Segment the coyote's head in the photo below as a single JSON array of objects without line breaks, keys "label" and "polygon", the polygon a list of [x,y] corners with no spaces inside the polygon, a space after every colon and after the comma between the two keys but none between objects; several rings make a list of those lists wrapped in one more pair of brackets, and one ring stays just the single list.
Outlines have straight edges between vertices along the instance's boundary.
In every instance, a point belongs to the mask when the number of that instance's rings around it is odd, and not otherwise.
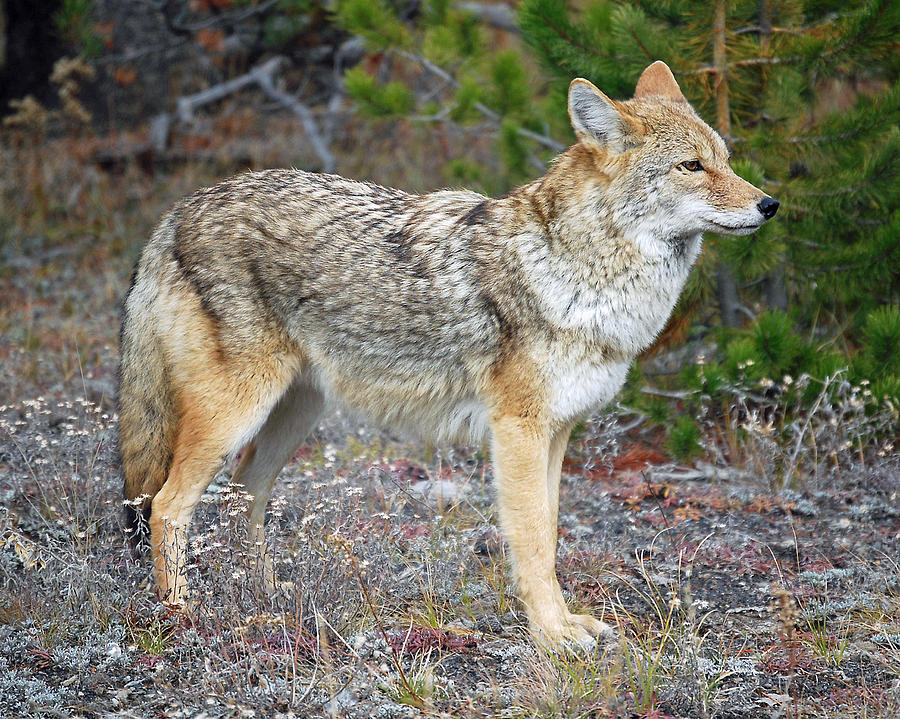
[{"label": "coyote's head", "polygon": [[618,228],[670,242],[706,231],[739,235],[752,233],[776,213],[779,202],[735,174],[729,164],[729,151],[722,137],[705,123],[687,102],[667,65],[658,61],[649,66],[640,76],[633,100],[613,101],[585,79],[572,80],[568,97],[569,114],[580,145],[591,158],[591,164],[602,177],[603,203]]}]

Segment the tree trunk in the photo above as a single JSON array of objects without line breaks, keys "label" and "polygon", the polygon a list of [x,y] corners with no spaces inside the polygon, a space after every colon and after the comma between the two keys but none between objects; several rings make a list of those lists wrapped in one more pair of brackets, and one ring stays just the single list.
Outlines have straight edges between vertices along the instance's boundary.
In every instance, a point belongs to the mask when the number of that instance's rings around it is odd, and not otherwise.
[{"label": "tree trunk", "polygon": [[786,275],[783,263],[779,263],[779,265],[767,274],[765,283],[766,293],[766,301],[767,307],[783,311],[787,310],[788,303],[787,299],[786,282]]},{"label": "tree trunk", "polygon": [[1,0],[0,1],[0,71],[2,71],[6,63],[6,47],[7,43],[6,36],[6,18],[5,3]]},{"label": "tree trunk", "polygon": [[[767,307],[784,311],[787,307],[786,277],[783,264],[781,260],[776,267],[768,273],[765,279],[766,297],[766,303]],[[760,57],[768,57],[770,53],[772,30],[771,9],[768,0],[758,0]],[[765,90],[768,72],[767,66],[761,64],[760,91],[761,96]]]},{"label": "tree trunk", "polygon": [[730,130],[730,116],[726,60],[726,3],[721,0],[716,5],[714,20],[713,57],[713,65],[715,69],[715,89],[717,112],[717,129],[727,142],[731,143]]},{"label": "tree trunk", "polygon": [[33,0],[0,0],[0,24],[2,28],[0,44],[0,117],[10,112],[8,100],[19,99],[31,93],[42,105],[57,101],[57,88],[50,83],[49,78],[55,61],[63,55],[66,48],[56,29],[53,18],[63,0],[44,0],[40,3]]},{"label": "tree trunk", "polygon": [[717,270],[717,298],[719,305],[721,320],[724,326],[735,328],[740,327],[739,307],[739,301],[736,282],[733,274],[730,269],[724,262],[720,261]]},{"label": "tree trunk", "polygon": [[[713,55],[713,63],[715,70],[715,92],[717,112],[717,129],[724,139],[731,145],[730,126],[730,114],[726,62],[726,3],[721,0],[716,5],[714,18]],[[717,279],[717,296],[722,324],[728,327],[740,327],[740,320],[738,310],[739,301],[734,276],[729,267],[721,259],[716,271]]]},{"label": "tree trunk", "polygon": [[[771,43],[772,30],[771,13],[768,0],[758,0],[759,29],[760,54],[763,58],[768,56]],[[766,67],[761,65],[763,74],[763,85],[765,82],[765,74],[767,71]]]}]

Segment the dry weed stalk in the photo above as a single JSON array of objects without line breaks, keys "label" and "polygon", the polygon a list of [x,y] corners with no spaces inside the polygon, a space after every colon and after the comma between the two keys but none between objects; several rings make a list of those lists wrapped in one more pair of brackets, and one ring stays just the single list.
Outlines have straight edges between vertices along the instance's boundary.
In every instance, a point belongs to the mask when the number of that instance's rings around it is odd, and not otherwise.
[{"label": "dry weed stalk", "polygon": [[82,83],[95,77],[95,70],[80,55],[73,58],[61,58],[55,63],[50,78],[51,82],[59,85],[58,94],[63,106],[63,114],[83,125],[91,124],[92,116],[79,100],[77,96],[80,91]]},{"label": "dry weed stalk", "polygon": [[799,660],[798,650],[800,645],[796,627],[801,615],[795,599],[792,593],[782,586],[776,586],[773,590],[773,600],[771,608],[778,624],[779,631],[787,652],[788,660],[788,685],[790,692],[792,705],[788,715],[789,719],[800,719],[799,698],[797,687],[796,676]]}]

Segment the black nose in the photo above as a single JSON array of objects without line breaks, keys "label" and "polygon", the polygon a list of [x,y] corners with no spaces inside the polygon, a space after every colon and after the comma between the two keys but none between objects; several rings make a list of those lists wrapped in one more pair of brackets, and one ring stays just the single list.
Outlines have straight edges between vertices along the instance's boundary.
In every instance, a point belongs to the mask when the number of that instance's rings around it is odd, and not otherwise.
[{"label": "black nose", "polygon": [[779,202],[771,197],[766,197],[760,201],[757,206],[760,212],[766,220],[771,219],[776,213],[779,207]]}]

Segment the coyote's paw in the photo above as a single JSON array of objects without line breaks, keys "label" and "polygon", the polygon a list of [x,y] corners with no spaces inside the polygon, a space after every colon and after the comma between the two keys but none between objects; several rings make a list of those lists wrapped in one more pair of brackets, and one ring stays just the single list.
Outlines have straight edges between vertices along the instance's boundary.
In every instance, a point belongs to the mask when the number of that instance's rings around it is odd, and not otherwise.
[{"label": "coyote's paw", "polygon": [[197,598],[194,593],[184,588],[180,587],[175,591],[169,590],[164,592],[160,587],[157,587],[154,593],[159,602],[171,611],[186,615],[191,613],[197,604]]},{"label": "coyote's paw", "polygon": [[615,640],[615,632],[610,626],[588,614],[574,614],[567,611],[554,621],[545,623],[535,626],[532,630],[538,642],[550,649],[561,650],[591,651],[599,645],[609,644]]},{"label": "coyote's paw", "polygon": [[198,605],[196,598],[186,595],[179,598],[178,601],[160,600],[165,608],[174,613],[186,616],[194,615]]}]

